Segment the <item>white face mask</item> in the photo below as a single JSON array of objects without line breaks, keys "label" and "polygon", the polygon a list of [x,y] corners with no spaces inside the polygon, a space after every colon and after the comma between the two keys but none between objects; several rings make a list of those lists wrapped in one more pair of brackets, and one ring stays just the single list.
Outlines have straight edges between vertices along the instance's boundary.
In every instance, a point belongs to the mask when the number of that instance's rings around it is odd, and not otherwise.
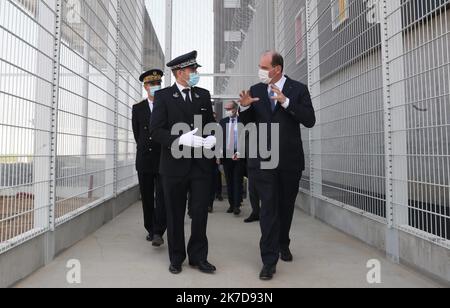
[{"label": "white face mask", "polygon": [[233,117],[234,116],[234,112],[232,111],[226,111],[225,115],[226,113],[226,117]]},{"label": "white face mask", "polygon": [[259,76],[260,81],[265,84],[270,84],[272,81],[274,79],[269,77],[270,71],[265,70],[261,69],[260,69],[258,74]]}]

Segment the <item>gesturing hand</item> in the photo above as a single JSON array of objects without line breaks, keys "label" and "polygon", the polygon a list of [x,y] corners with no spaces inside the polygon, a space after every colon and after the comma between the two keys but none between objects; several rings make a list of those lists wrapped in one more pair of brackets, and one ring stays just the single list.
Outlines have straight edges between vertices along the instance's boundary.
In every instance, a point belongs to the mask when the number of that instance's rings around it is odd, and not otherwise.
[{"label": "gesturing hand", "polygon": [[271,85],[272,92],[273,91],[275,94],[275,96],[271,97],[271,99],[276,101],[282,104],[286,103],[287,99],[287,98],[277,86],[273,85]]},{"label": "gesturing hand", "polygon": [[240,99],[239,102],[242,107],[247,107],[260,100],[259,98],[253,98],[251,95],[250,91],[242,91],[240,95]]}]

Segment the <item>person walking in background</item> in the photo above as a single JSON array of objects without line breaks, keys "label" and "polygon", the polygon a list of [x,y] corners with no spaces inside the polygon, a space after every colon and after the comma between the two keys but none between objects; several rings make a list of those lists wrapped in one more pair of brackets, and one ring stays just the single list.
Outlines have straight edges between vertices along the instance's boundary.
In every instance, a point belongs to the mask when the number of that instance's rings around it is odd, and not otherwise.
[{"label": "person walking in background", "polygon": [[140,80],[143,84],[148,96],[145,100],[133,106],[132,115],[132,124],[134,136],[137,146],[136,169],[138,173],[139,184],[142,198],[144,217],[144,225],[148,233],[147,240],[153,243],[153,246],[158,247],[164,244],[163,236],[167,228],[165,203],[161,180],[159,172],[161,149],[161,145],[153,140],[150,134],[149,127],[151,118],[154,108],[154,97],[156,92],[161,89],[163,73],[161,70],[156,69],[145,72],[140,76]]},{"label": "person walking in background", "polygon": [[226,113],[227,117],[220,121],[220,124],[224,133],[223,146],[224,146],[222,164],[223,165],[226,179],[229,203],[230,206],[227,213],[233,213],[237,216],[241,214],[241,209],[243,189],[244,175],[245,161],[241,159],[240,154],[238,151],[238,143],[240,134],[239,125],[240,121],[238,115],[238,111],[239,105],[235,102],[231,102],[225,105]]}]

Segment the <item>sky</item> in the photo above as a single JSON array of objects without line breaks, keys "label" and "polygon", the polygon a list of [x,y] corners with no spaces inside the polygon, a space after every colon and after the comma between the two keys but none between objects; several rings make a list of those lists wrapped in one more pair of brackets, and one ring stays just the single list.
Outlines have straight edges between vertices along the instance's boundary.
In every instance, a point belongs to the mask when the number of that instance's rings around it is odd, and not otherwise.
[{"label": "sky", "polygon": [[[213,0],[173,0],[173,4],[172,55],[171,59],[176,57],[194,50],[198,51],[198,61],[203,67],[198,71],[201,73],[214,73],[214,23]],[[164,52],[165,50],[165,0],[146,0],[147,9]],[[207,89],[212,92],[213,88],[213,78],[203,76],[199,86]],[[166,63],[170,60],[166,56]]]}]

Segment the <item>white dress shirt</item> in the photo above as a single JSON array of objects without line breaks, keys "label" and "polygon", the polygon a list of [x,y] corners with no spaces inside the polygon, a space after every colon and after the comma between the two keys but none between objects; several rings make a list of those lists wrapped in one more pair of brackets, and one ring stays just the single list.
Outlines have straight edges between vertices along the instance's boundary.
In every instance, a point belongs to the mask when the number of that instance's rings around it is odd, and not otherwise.
[{"label": "white dress shirt", "polygon": [[[283,91],[283,89],[287,80],[287,79],[284,75],[278,82],[274,84],[281,91]],[[289,98],[286,98],[286,102],[283,104],[280,105],[285,109],[289,108],[290,102]],[[252,106],[248,106],[246,107],[240,106],[240,111],[243,112],[249,109]],[[272,91],[271,86],[273,85],[269,83],[267,92],[268,90],[269,100],[270,98],[270,94]],[[275,95],[276,97],[276,94]]]},{"label": "white dress shirt", "polygon": [[[233,118],[230,117],[229,121],[229,125],[228,127],[230,128],[228,132],[227,144],[227,148],[229,149],[231,145],[231,135],[233,132],[234,136],[234,143],[233,148],[236,149],[238,148],[239,137],[238,134],[238,126],[239,122],[238,121],[238,117],[236,116],[237,117]],[[234,130],[232,133],[231,128],[233,125],[234,124]],[[233,122],[234,119],[234,123]]]},{"label": "white dress shirt", "polygon": [[152,102],[149,98],[148,100],[147,98],[151,112],[153,113],[153,109],[154,107],[153,100]]}]

